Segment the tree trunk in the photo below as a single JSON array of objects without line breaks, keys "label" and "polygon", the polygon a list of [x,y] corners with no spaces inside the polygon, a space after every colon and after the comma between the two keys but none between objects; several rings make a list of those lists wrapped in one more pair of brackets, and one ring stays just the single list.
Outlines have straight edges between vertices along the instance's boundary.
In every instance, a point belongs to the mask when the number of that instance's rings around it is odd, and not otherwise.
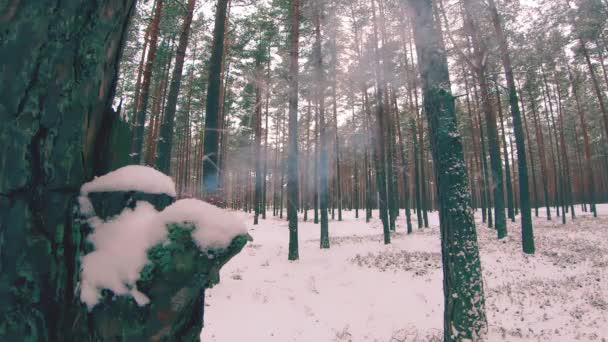
[{"label": "tree trunk", "polygon": [[529,95],[531,102],[531,106],[535,128],[537,143],[539,151],[539,155],[541,167],[542,180],[543,188],[544,200],[546,208],[547,220],[551,220],[550,202],[549,198],[548,183],[548,176],[545,149],[544,143],[544,139],[540,125],[536,108],[536,102],[532,94],[530,92]]},{"label": "tree trunk", "polygon": [[602,116],[604,124],[604,129],[608,138],[608,110],[604,101],[604,96],[602,91],[590,58],[589,52],[586,46],[586,43],[583,38],[579,39],[581,50],[583,53],[589,72],[592,82],[593,86],[598,102]]},{"label": "tree trunk", "polygon": [[591,146],[585,113],[581,105],[580,96],[578,90],[578,85],[575,81],[573,74],[569,65],[567,64],[569,79],[575,99],[576,108],[580,121],[584,141],[585,159],[585,166],[586,172],[585,181],[587,192],[587,200],[594,215],[594,217],[597,217],[597,211],[595,203],[595,191],[594,178],[591,154]]},{"label": "tree trunk", "polygon": [[420,73],[423,81],[424,105],[429,125],[433,156],[435,163],[435,174],[439,204],[440,227],[442,239],[442,252],[444,283],[444,338],[445,342],[483,339],[487,329],[481,268],[468,179],[465,167],[463,148],[456,118],[455,99],[445,84],[449,84],[449,73],[432,15],[430,0],[409,0],[413,10],[412,17],[415,27],[415,38],[417,47]]},{"label": "tree trunk", "polygon": [[[519,183],[519,195],[521,211],[522,237],[522,245],[524,253],[532,254],[535,250],[532,224],[528,174],[526,152],[526,146],[522,121],[522,117],[518,101],[518,96],[514,78],[511,60],[504,31],[494,0],[489,0],[489,6],[495,30],[500,46],[502,62],[505,73],[509,95],[509,102],[513,119],[514,130],[517,152]],[[532,165],[533,175],[534,177],[534,165]],[[534,183],[534,192],[536,192],[536,186]]]},{"label": "tree trunk", "polygon": [[374,66],[376,81],[376,116],[375,153],[376,177],[377,185],[379,196],[379,205],[380,216],[383,226],[384,244],[390,244],[390,232],[388,212],[388,201],[386,177],[387,172],[386,167],[386,146],[385,142],[386,122],[386,116],[383,99],[384,89],[380,65],[380,57],[378,45],[378,36],[375,11],[375,0],[371,0],[373,17],[374,45],[375,56],[374,57]]},{"label": "tree trunk", "polygon": [[[524,125],[528,149],[528,154],[530,162],[531,168],[531,176],[533,187],[533,192],[535,212],[535,216],[538,217],[539,215],[539,199],[537,187],[536,167],[533,153],[532,146],[528,124],[525,111],[524,99],[523,92],[519,89],[520,96],[522,121],[523,121]],[[523,177],[520,169],[520,182],[522,181]],[[522,203],[522,213],[523,211],[523,201]],[[520,185],[520,191],[521,189],[521,183]]]},{"label": "tree trunk", "polygon": [[505,170],[506,182],[505,184],[507,192],[507,210],[508,216],[514,223],[515,221],[514,201],[513,194],[513,190],[512,179],[510,169],[510,163],[507,143],[506,139],[506,135],[504,125],[504,120],[502,108],[502,102],[500,99],[501,95],[498,88],[498,84],[495,85],[495,90],[497,102],[497,107],[499,115],[500,126],[501,130],[501,135],[503,147],[503,152],[505,163]]},{"label": "tree trunk", "polygon": [[174,69],[173,69],[167,104],[160,132],[158,146],[158,154],[156,158],[156,165],[158,170],[168,175],[170,170],[171,154],[173,139],[174,123],[178,97],[181,85],[182,74],[184,62],[188,45],[190,29],[194,11],[196,0],[188,0],[187,8],[181,28]]},{"label": "tree trunk", "polygon": [[506,216],[504,202],[504,192],[502,163],[500,155],[500,144],[498,138],[496,115],[490,103],[489,84],[488,86],[486,59],[485,55],[487,50],[481,40],[478,25],[474,17],[478,6],[476,0],[464,0],[465,14],[465,24],[470,34],[474,52],[475,64],[475,72],[480,89],[481,102],[481,106],[486,118],[486,125],[488,137],[488,143],[492,173],[494,196],[494,205],[495,225],[499,239],[503,238],[507,235],[506,224]]},{"label": "tree trunk", "polygon": [[255,154],[255,187],[254,210],[254,225],[258,224],[260,213],[261,215],[262,193],[263,191],[262,176],[263,178],[261,161],[262,145],[262,97],[261,80],[263,69],[262,63],[261,48],[258,48],[258,55],[255,62],[255,77],[253,81],[255,85],[254,130],[255,140],[254,144]]},{"label": "tree trunk", "polygon": [[161,17],[163,6],[163,0],[156,0],[156,6],[152,23],[147,61],[144,71],[141,89],[141,101],[136,118],[131,155],[133,164],[140,164],[143,160],[143,151],[144,133],[146,118],[147,107],[149,99],[150,86],[152,75],[152,71],[157,49],[157,43],[159,34]]},{"label": "tree trunk", "polygon": [[321,37],[321,29],[322,1],[317,0],[314,4],[313,22],[315,35],[314,47],[314,69],[317,86],[316,96],[318,103],[319,109],[318,113],[319,117],[320,153],[319,170],[320,174],[319,187],[320,225],[320,248],[325,249],[330,247],[328,228],[328,207],[329,201],[328,184],[329,162],[327,147],[329,142],[326,130],[325,111],[325,81],[323,71],[323,65]]},{"label": "tree trunk", "polygon": [[226,22],[228,0],[218,0],[216,10],[212,47],[209,68],[209,79],[207,91],[205,128],[204,141],[204,150],[205,156],[203,162],[203,192],[206,199],[210,202],[220,204],[224,202],[219,185],[219,171],[218,167],[219,153],[219,120],[221,76],[222,63],[224,48],[225,22]]},{"label": "tree trunk", "polygon": [[117,79],[118,63],[135,1],[105,2],[88,1],[48,3],[44,1],[13,2],[14,11],[3,12],[0,18],[0,62],[4,71],[0,85],[0,204],[0,240],[5,241],[0,251],[0,283],[3,289],[2,297],[0,341],[96,341],[95,333],[89,331],[87,311],[78,297],[78,284],[80,277],[80,259],[84,252],[87,234],[74,212],[81,185],[98,173],[97,149],[103,121],[112,113],[111,106]]},{"label": "tree trunk", "polygon": [[290,62],[288,82],[289,82],[289,117],[288,124],[289,128],[288,161],[288,203],[287,207],[289,224],[289,260],[296,260],[299,258],[298,247],[298,219],[297,215],[298,183],[298,129],[297,125],[298,119],[298,88],[299,66],[299,0],[292,0],[291,14],[290,18],[291,22],[290,33]]}]

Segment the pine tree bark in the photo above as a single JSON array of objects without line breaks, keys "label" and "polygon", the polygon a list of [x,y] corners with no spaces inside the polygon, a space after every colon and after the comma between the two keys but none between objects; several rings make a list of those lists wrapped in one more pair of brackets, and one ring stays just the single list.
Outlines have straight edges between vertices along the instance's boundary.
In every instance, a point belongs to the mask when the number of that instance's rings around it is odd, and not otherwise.
[{"label": "pine tree bark", "polygon": [[87,235],[74,213],[81,185],[98,173],[96,149],[102,123],[111,113],[120,56],[135,1],[104,2],[82,1],[76,5],[72,2],[23,1],[12,3],[12,9],[0,14],[0,60],[3,70],[0,87],[0,192],[0,240],[5,241],[0,250],[0,280],[3,304],[0,308],[0,341],[74,341],[95,340],[94,334],[89,332],[87,312],[77,295],[80,276],[80,257],[84,254]]},{"label": "pine tree bark", "polygon": [[434,163],[438,195],[444,281],[444,338],[445,342],[483,339],[487,329],[481,268],[468,179],[465,167],[462,141],[458,131],[454,98],[449,88],[444,86],[450,82],[448,68],[433,18],[430,0],[409,0],[413,10],[412,17],[415,27],[415,37],[418,54],[419,68],[423,82],[424,104],[429,126]]}]

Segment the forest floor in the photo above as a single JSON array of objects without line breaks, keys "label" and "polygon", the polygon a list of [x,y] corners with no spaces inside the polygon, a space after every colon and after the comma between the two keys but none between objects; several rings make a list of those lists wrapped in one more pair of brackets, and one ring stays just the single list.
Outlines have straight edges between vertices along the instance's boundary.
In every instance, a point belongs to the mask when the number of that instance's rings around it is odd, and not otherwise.
[{"label": "forest floor", "polygon": [[[287,262],[288,231],[286,222],[272,217],[257,226],[252,225],[252,216],[236,212],[247,223],[254,240],[221,271],[221,284],[207,292],[205,318],[202,340],[206,342],[256,341],[304,342],[357,341],[398,342],[407,341],[442,341],[443,310],[442,277],[438,220],[437,213],[429,213],[430,228],[417,230],[414,216],[414,234],[406,235],[403,210],[391,245],[383,245],[381,224],[376,218],[366,225],[364,218],[354,219],[354,212],[345,211],[343,222],[330,221],[331,250],[319,250],[319,227],[311,222],[300,224],[300,261]],[[521,231],[518,224],[509,223],[509,236],[498,242],[495,230],[490,229],[477,218],[478,236],[481,254],[489,329],[489,341],[608,341],[608,205],[599,206],[600,218],[594,219],[576,208],[578,219],[563,226],[559,217],[550,221],[535,217],[536,255],[528,256],[521,252]]]}]

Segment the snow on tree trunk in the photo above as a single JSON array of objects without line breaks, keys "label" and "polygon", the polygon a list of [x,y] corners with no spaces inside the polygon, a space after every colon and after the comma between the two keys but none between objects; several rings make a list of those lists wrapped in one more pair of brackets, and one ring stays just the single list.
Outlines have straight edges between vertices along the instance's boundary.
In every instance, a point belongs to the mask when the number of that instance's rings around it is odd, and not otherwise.
[{"label": "snow on tree trunk", "polygon": [[416,46],[417,46],[421,77],[423,81],[424,103],[430,130],[432,151],[435,163],[435,172],[439,206],[444,282],[444,341],[476,340],[484,335],[487,329],[481,268],[469,186],[464,160],[463,148],[455,113],[455,100],[450,90],[448,68],[433,18],[431,3],[427,0],[409,0],[412,6]]},{"label": "snow on tree trunk", "polygon": [[96,179],[82,187],[79,200],[81,213],[86,221],[85,230],[90,230],[82,259],[78,295],[88,309],[87,332],[76,336],[83,341],[86,335],[96,341],[118,340],[197,341],[202,328],[204,309],[204,291],[218,282],[220,268],[240,251],[249,239],[245,225],[224,211],[201,201],[190,199],[175,202],[175,186],[170,178],[152,168],[140,166],[128,166]]}]

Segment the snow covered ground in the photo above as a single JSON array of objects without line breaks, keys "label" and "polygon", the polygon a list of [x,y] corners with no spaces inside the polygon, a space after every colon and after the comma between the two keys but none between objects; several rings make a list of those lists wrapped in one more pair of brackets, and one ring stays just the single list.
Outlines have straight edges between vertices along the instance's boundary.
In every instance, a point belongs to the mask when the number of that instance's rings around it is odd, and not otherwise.
[{"label": "snow covered ground", "polygon": [[[356,220],[353,212],[344,212],[344,222],[330,221],[331,250],[319,250],[319,227],[310,222],[300,224],[300,261],[287,262],[287,222],[271,217],[257,226],[252,225],[252,217],[243,213],[234,213],[246,222],[254,239],[241,253],[222,269],[220,286],[207,291],[205,321],[202,337],[204,342],[261,341],[299,342],[360,341],[398,342],[405,341],[442,341],[442,279],[438,218],[435,212],[430,214],[431,229],[417,230],[409,236],[404,233],[403,210],[391,245],[383,246],[381,224],[376,218],[368,225],[363,218]],[[595,219],[581,213],[577,206],[577,220],[565,226],[558,220],[535,219],[536,256],[528,256],[521,254],[519,224],[509,224],[509,238],[497,242],[494,231],[477,221],[484,279],[490,341],[608,341],[608,205],[600,207],[600,217]]]}]

